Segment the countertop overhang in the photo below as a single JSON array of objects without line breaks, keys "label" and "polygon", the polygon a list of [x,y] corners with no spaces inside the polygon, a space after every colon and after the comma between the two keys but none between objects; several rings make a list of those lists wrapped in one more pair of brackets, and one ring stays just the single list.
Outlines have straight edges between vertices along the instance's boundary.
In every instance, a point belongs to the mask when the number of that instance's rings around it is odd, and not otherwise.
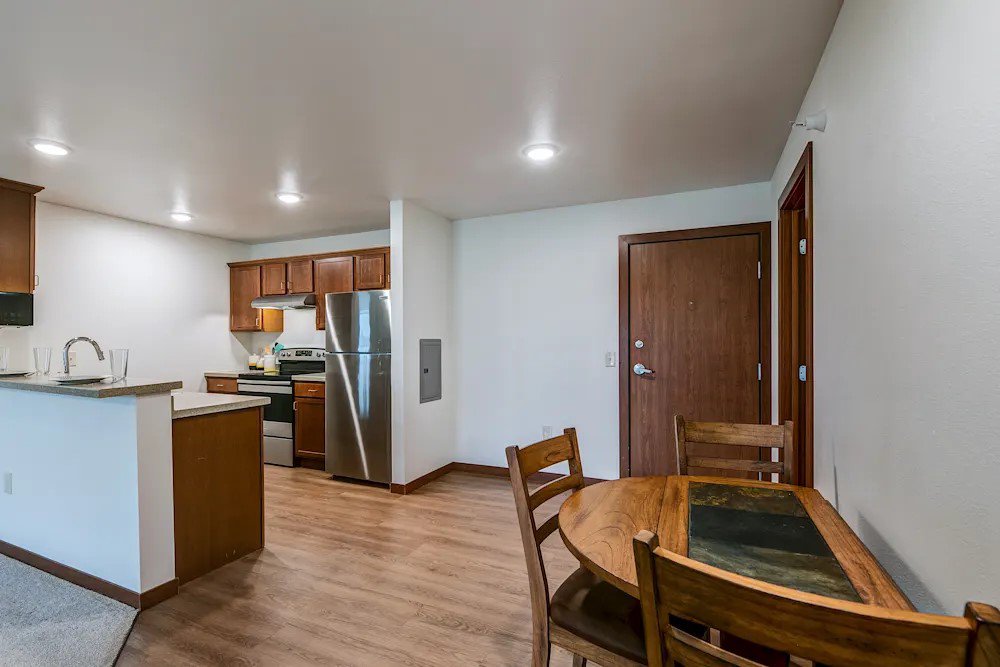
[{"label": "countertop overhang", "polygon": [[101,382],[71,385],[57,383],[49,377],[8,377],[0,378],[0,388],[92,398],[107,398],[123,396],[139,396],[166,393],[184,386],[181,381],[162,381],[130,378],[112,383]]},{"label": "countertop overhang", "polygon": [[172,416],[174,420],[197,416],[268,406],[272,400],[267,397],[243,395],[204,393],[198,392],[180,392],[172,394]]}]

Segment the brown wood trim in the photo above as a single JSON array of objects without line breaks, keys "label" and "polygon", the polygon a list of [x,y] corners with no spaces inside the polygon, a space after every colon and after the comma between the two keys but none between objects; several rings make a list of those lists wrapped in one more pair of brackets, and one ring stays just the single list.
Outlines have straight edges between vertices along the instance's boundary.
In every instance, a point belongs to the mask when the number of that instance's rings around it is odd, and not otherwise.
[{"label": "brown wood trim", "polygon": [[626,235],[619,236],[619,429],[620,477],[631,476],[630,464],[629,399],[629,290],[629,259],[631,246],[639,244],[745,235],[758,235],[759,254],[761,265],[761,278],[759,282],[759,355],[761,366],[761,381],[759,387],[760,414],[761,423],[771,423],[771,221],[762,222]]},{"label": "brown wood trim", "polygon": [[[510,475],[508,467],[456,462],[451,462],[412,481],[404,484],[398,484],[394,483],[390,485],[390,491],[395,494],[406,495],[450,472],[460,472],[508,479]],[[535,472],[527,478],[532,481],[546,483],[566,476],[559,473]],[[607,480],[598,478],[584,477],[584,484],[588,485]]]},{"label": "brown wood trim", "polygon": [[[813,192],[813,145],[810,141],[805,147],[779,198],[778,224],[779,244],[779,358],[778,363],[779,385],[778,420],[795,419],[795,430],[801,447],[797,457],[799,464],[798,484],[812,488],[814,481],[814,391],[815,374],[813,336],[813,288],[814,223]],[[803,259],[803,284],[798,287],[804,296],[802,317],[804,330],[804,339],[799,359],[786,358],[791,348],[785,341],[798,334],[791,330],[792,324],[788,311],[791,304],[781,302],[791,297],[791,289],[784,281],[792,279],[787,275],[791,268],[783,246],[795,241],[787,237],[781,225],[783,211],[803,211],[801,237],[807,239],[807,251]],[[792,407],[792,394],[798,381],[793,379],[801,362],[809,370],[802,397],[805,402],[804,422],[791,415]]]},{"label": "brown wood trim", "polygon": [[177,594],[179,586],[176,578],[141,594],[90,574],[81,571],[4,541],[0,540],[0,553],[8,557],[81,587],[118,601],[138,609],[146,609]]},{"label": "brown wood trim", "polygon": [[0,178],[0,188],[14,190],[24,192],[31,194],[36,194],[44,189],[44,186],[39,186],[7,179],[3,178]]},{"label": "brown wood trim", "polygon": [[312,254],[250,260],[227,263],[229,267],[253,266],[267,264],[304,260],[311,260],[350,256],[374,254],[389,254],[390,250],[388,246],[374,247]]},{"label": "brown wood trim", "polygon": [[148,609],[178,594],[179,590],[179,580],[175,578],[140,594],[139,597],[139,609],[144,610]]}]

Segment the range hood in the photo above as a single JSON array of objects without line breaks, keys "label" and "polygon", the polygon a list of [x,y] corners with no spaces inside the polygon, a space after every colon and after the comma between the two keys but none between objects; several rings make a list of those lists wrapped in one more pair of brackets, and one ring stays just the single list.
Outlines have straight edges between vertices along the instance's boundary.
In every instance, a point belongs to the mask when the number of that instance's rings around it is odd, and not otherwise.
[{"label": "range hood", "polygon": [[316,298],[314,293],[305,294],[266,296],[256,298],[252,300],[251,307],[259,309],[282,310],[316,309]]}]

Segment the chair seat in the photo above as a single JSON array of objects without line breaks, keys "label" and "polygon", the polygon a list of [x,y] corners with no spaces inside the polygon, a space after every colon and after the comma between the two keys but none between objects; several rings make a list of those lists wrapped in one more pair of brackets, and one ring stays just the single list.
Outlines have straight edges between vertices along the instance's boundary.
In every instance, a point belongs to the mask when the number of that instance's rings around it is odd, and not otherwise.
[{"label": "chair seat", "polygon": [[569,577],[557,590],[551,599],[550,614],[553,623],[607,650],[643,664],[647,663],[640,602],[581,567]]}]

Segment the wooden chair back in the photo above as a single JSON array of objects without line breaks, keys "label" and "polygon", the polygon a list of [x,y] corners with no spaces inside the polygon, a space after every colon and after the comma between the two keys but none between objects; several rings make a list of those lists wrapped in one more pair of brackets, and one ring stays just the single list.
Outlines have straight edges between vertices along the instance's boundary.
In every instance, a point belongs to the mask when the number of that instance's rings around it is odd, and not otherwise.
[{"label": "wooden chair back", "polygon": [[[558,528],[558,512],[538,525],[533,511],[547,501],[562,493],[579,489],[585,485],[575,428],[567,428],[562,435],[539,442],[523,448],[512,446],[505,448],[522,541],[527,563],[534,634],[541,633],[548,638],[549,600],[549,590],[540,548],[542,542]],[[568,462],[569,474],[548,482],[529,494],[527,483],[528,478],[535,473],[564,461]]]},{"label": "wooden chair back", "polygon": [[[680,415],[675,415],[675,428],[678,474],[687,475],[689,468],[707,468],[728,471],[737,471],[768,474],[777,472],[780,483],[797,484],[793,422],[787,421],[780,425],[745,424],[687,421]],[[701,456],[691,451],[700,445],[712,445],[739,448],[749,447],[770,450],[776,448],[781,450],[781,461],[755,460]]]},{"label": "wooden chair back", "polygon": [[695,561],[658,547],[656,535],[642,530],[633,541],[650,667],[681,664],[687,667],[758,667],[759,663],[730,652],[670,625],[671,615],[696,622],[774,650],[835,667],[871,666],[908,667],[915,665],[994,667],[1000,663],[1000,610],[981,603],[968,603],[963,618],[893,610],[805,593],[744,577]]}]

